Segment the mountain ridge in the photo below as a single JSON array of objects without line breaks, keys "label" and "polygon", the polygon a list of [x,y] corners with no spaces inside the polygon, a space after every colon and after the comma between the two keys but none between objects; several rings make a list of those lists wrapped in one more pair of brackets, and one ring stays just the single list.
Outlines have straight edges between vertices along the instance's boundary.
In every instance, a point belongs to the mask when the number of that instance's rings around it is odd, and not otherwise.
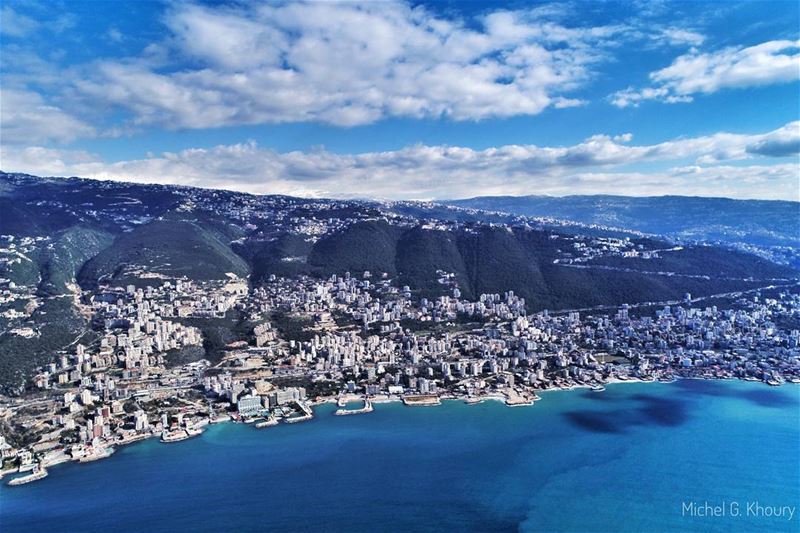
[{"label": "mountain ridge", "polygon": [[[377,283],[389,277],[412,299],[435,298],[459,293],[470,299],[511,291],[525,299],[527,312],[552,311],[682,301],[686,295],[705,297],[778,285],[797,285],[798,268],[727,247],[649,235],[636,231],[516,215],[499,215],[480,210],[429,203],[364,201],[266,196],[217,190],[72,179],[62,180],[0,174],[0,292],[4,299],[0,306],[0,386],[16,384],[60,349],[94,334],[77,303],[107,285],[159,285],[169,280],[229,280],[231,275],[247,280],[253,289],[270,283],[271,277],[368,275]],[[226,339],[224,327],[213,326],[207,333]]]}]

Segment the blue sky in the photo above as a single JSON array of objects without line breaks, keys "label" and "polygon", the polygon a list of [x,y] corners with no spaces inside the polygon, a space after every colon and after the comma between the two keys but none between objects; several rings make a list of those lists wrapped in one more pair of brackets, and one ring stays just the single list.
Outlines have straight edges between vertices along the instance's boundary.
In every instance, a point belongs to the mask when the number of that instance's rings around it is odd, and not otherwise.
[{"label": "blue sky", "polygon": [[371,2],[57,2],[6,0],[0,10],[0,168],[6,171],[218,187],[261,193],[427,199],[499,194],[679,194],[798,200],[800,133],[800,9],[797,2],[439,2],[435,3]]}]

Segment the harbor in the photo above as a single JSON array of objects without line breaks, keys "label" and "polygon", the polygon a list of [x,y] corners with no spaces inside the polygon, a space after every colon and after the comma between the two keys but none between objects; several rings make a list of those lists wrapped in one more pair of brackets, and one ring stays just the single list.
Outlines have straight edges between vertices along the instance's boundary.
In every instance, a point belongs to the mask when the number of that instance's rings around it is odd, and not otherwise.
[{"label": "harbor", "polygon": [[273,416],[268,417],[268,418],[261,420],[255,422],[254,427],[257,429],[261,429],[278,425],[278,420]]}]

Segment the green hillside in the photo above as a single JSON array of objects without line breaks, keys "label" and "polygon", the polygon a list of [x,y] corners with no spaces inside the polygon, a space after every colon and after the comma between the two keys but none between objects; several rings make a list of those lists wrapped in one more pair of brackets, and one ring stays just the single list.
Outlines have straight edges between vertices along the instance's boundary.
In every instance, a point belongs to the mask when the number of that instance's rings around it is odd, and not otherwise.
[{"label": "green hillside", "polygon": [[[307,251],[308,261],[281,261],[281,255],[290,240],[277,239],[252,256],[254,277],[256,283],[272,273],[283,275],[301,273],[315,275],[343,274],[348,271],[356,275],[368,270],[375,275],[385,272],[423,295],[447,293],[450,289],[436,283],[436,270],[454,273],[464,296],[475,298],[482,293],[501,293],[510,290],[525,298],[530,310],[577,308],[605,305],[680,299],[687,292],[700,296],[756,287],[764,284],[760,279],[797,276],[795,271],[748,254],[710,247],[691,247],[666,254],[661,259],[605,258],[588,263],[589,268],[577,268],[553,263],[565,241],[558,235],[549,232],[501,227],[477,226],[454,231],[431,230],[420,227],[398,228],[380,220],[354,224],[340,232],[322,238]],[[704,276],[708,279],[678,275],[655,275],[650,272],[661,271]],[[656,241],[641,241],[648,249],[665,245]],[[743,278],[752,276],[756,281],[727,280],[737,275]]]},{"label": "green hillside", "polygon": [[351,225],[347,230],[323,238],[314,246],[308,258],[309,267],[316,268],[325,273],[333,273],[348,270],[354,272],[370,271],[374,273],[380,273],[385,272],[392,276],[396,274],[397,243],[402,233],[401,229],[384,222],[375,222],[371,221]]},{"label": "green hillside", "polygon": [[224,242],[218,235],[192,222],[177,220],[155,220],[120,236],[107,248],[87,262],[80,271],[78,278],[82,286],[91,286],[102,280],[116,283],[137,282],[139,274],[146,272],[172,278],[186,277],[199,280],[224,278],[227,272],[246,277],[250,271],[247,263],[231,249],[229,243]]}]

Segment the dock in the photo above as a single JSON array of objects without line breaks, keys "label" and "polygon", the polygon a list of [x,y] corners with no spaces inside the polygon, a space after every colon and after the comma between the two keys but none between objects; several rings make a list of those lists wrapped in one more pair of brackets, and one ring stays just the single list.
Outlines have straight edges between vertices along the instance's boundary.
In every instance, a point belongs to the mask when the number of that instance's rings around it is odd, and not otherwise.
[{"label": "dock", "polygon": [[373,407],[371,402],[368,398],[364,400],[364,407],[357,409],[350,409],[350,410],[343,408],[337,409],[334,414],[338,416],[342,416],[359,414],[368,413],[373,411]]},{"label": "dock", "polygon": [[302,403],[298,403],[305,414],[301,416],[297,417],[289,418],[284,418],[284,423],[292,424],[307,421],[313,419],[313,412],[310,407]]},{"label": "dock", "polygon": [[270,418],[256,422],[254,426],[256,429],[260,429],[277,425],[279,421],[273,416],[268,417]]},{"label": "dock", "polygon": [[24,476],[18,477],[11,480],[8,483],[9,486],[17,486],[25,484],[45,478],[49,474],[45,468],[37,468],[31,473]]}]

